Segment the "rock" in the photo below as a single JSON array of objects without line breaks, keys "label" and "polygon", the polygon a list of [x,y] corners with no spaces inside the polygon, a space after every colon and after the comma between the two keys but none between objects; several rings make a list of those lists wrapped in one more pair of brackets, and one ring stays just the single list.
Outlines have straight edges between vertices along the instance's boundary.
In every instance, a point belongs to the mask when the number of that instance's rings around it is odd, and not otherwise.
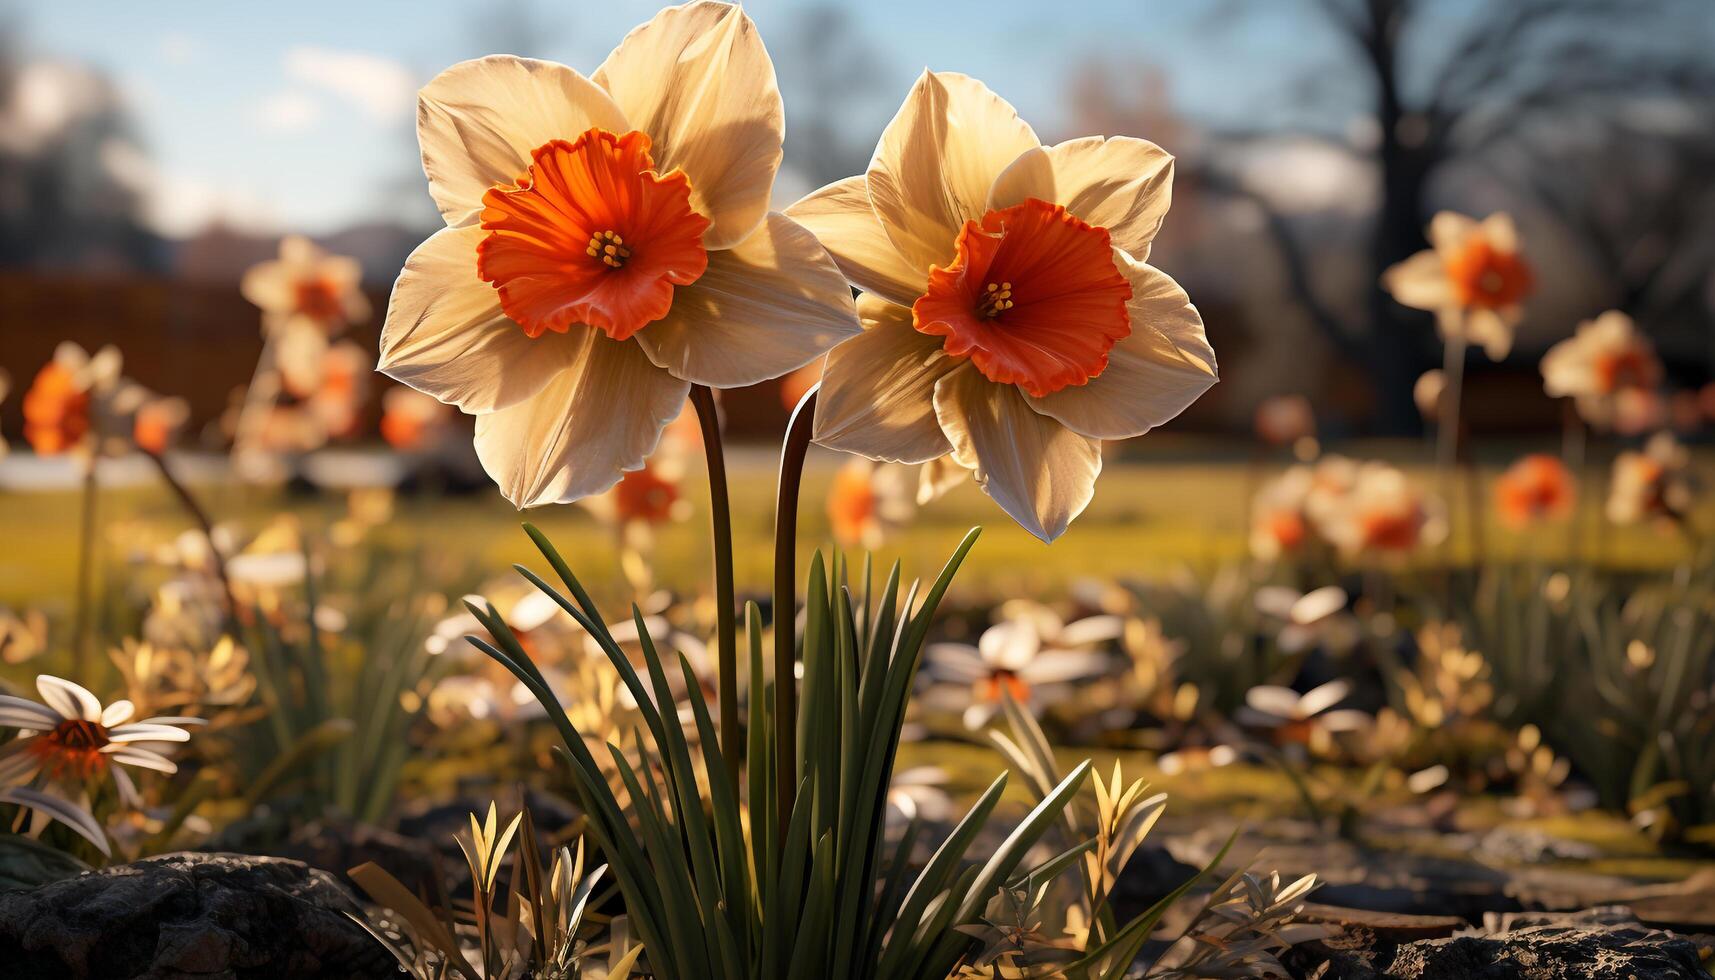
[{"label": "rock", "polygon": [[0,970],[10,980],[101,978],[105,980],[259,980],[284,976],[304,980],[358,980],[399,976],[391,955],[345,914],[359,912],[353,897],[331,876],[295,861],[241,855],[180,853],[92,872],[30,890],[0,894]]},{"label": "rock", "polygon": [[1685,939],[1640,925],[1623,907],[1606,907],[1575,913],[1529,913],[1504,916],[1490,920],[1507,931],[1410,942],[1396,946],[1362,926],[1314,943],[1299,944],[1282,959],[1295,976],[1309,980],[1651,980],[1708,979],[1700,965],[1699,947]]},{"label": "rock", "polygon": [[1412,943],[1401,947],[1383,976],[1400,980],[1669,980],[1705,978],[1696,946],[1687,941],[1634,923],[1630,926],[1534,926],[1492,936],[1469,936]]},{"label": "rock", "polygon": [[1445,938],[1467,927],[1466,920],[1451,916],[1427,916],[1354,909],[1312,902],[1305,904],[1295,921],[1333,926],[1345,931],[1360,929],[1379,939],[1396,943],[1422,939]]}]

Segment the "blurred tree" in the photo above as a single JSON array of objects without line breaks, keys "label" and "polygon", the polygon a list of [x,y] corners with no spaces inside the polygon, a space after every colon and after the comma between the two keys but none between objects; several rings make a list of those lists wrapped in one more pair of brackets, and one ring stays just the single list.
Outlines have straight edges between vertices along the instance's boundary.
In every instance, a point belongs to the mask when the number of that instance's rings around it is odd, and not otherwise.
[{"label": "blurred tree", "polygon": [[1586,121],[1585,126],[1557,125],[1542,132],[1522,132],[1495,155],[1491,165],[1565,227],[1591,267],[1606,271],[1604,305],[1626,311],[1647,330],[1670,363],[1692,357],[1701,362],[1701,377],[1689,379],[1695,383],[1707,380],[1715,360],[1715,331],[1710,324],[1715,285],[1715,91],[1679,104],[1638,105],[1631,111]]},{"label": "blurred tree", "polygon": [[0,266],[44,268],[154,269],[164,258],[158,238],[143,226],[140,168],[146,166],[118,92],[105,77],[85,66],[65,61],[22,57],[16,30],[0,24]]},{"label": "blurred tree", "polygon": [[898,86],[891,85],[880,49],[860,30],[847,9],[830,4],[817,4],[796,11],[769,47],[775,61],[781,89],[791,93],[787,99],[786,158],[793,169],[806,181],[805,191],[866,170],[874,145],[874,135],[849,124],[852,119],[874,118],[880,108],[883,120],[892,115],[877,103],[897,97]]},{"label": "blurred tree", "polygon": [[[1708,271],[1710,221],[1671,211],[1685,190],[1709,207],[1709,107],[1715,104],[1715,63],[1709,58],[1712,20],[1708,0],[1482,0],[1459,4],[1421,0],[1300,0],[1339,41],[1331,60],[1313,65],[1297,84],[1280,87],[1296,104],[1276,126],[1224,136],[1235,143],[1291,135],[1322,140],[1373,162],[1379,187],[1367,254],[1369,299],[1356,320],[1316,295],[1312,276],[1287,276],[1307,309],[1341,350],[1362,349],[1376,390],[1376,425],[1392,432],[1416,426],[1410,382],[1431,360],[1430,318],[1396,306],[1378,285],[1381,270],[1422,248],[1435,183],[1451,165],[1478,165],[1548,208],[1614,278],[1613,301],[1652,329],[1652,318],[1684,308],[1688,266]],[[1673,177],[1633,181],[1646,146],[1639,139],[1638,111],[1674,107],[1703,117],[1700,133],[1684,132],[1673,146],[1652,138],[1648,145],[1675,158]],[[1309,263],[1289,223],[1272,213],[1268,223],[1291,268]],[[1620,200],[1633,191],[1655,202],[1646,212]],[[1581,143],[1561,138],[1573,131],[1601,134]],[[1617,187],[1613,167],[1620,165],[1628,192]],[[1211,184],[1236,189],[1237,182],[1217,176]]]}]

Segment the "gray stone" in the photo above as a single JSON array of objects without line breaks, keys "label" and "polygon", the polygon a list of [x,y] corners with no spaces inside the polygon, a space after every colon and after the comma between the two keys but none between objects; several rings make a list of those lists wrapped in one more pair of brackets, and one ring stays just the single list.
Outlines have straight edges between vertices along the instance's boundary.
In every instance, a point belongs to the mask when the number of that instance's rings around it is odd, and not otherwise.
[{"label": "gray stone", "polygon": [[1401,943],[1396,946],[1364,927],[1294,947],[1283,960],[1295,977],[1311,980],[1682,980],[1708,980],[1701,966],[1698,946],[1686,939],[1640,925],[1624,908],[1608,907],[1576,913],[1529,913],[1504,917],[1498,921],[1507,931]]},{"label": "gray stone", "polygon": [[1533,926],[1493,936],[1465,936],[1403,945],[1383,975],[1398,980],[1670,980],[1708,978],[1701,967],[1697,947],[1686,940],[1635,924],[1628,926]]},{"label": "gray stone", "polygon": [[241,980],[286,977],[308,980],[359,980],[398,977],[393,958],[345,913],[359,911],[353,897],[331,876],[295,861],[243,855],[180,853],[91,872],[31,890],[0,893],[0,972],[9,980],[100,978],[104,980]]}]

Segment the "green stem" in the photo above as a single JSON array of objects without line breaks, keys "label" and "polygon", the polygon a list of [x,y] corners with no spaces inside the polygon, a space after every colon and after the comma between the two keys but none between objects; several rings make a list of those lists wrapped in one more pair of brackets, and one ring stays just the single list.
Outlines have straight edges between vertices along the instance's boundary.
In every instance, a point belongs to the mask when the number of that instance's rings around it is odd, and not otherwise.
[{"label": "green stem", "polygon": [[[1453,517],[1455,510],[1455,469],[1457,465],[1460,439],[1462,390],[1467,348],[1467,343],[1463,337],[1455,336],[1446,341],[1444,353],[1444,388],[1438,409],[1437,432],[1437,465],[1444,504],[1447,508],[1448,522],[1446,545],[1449,567],[1454,563],[1455,530]],[[1468,519],[1475,520],[1477,515],[1467,515]]]},{"label": "green stem", "polygon": [[715,584],[717,611],[718,685],[721,749],[727,762],[730,778],[736,782],[740,766],[743,740],[740,733],[737,691],[736,624],[732,522],[719,414],[711,389],[703,385],[692,385],[691,396],[701,428],[706,457],[710,492],[712,537],[714,542]]},{"label": "green stem", "polygon": [[83,479],[82,508],[77,575],[77,595],[73,641],[73,677],[83,683],[87,683],[88,647],[92,615],[92,591],[94,556],[94,540],[96,532],[98,487],[96,458],[92,455],[87,461]]},{"label": "green stem", "polygon": [[781,841],[785,840],[789,830],[797,780],[797,718],[795,669],[796,553],[797,516],[803,467],[811,440],[815,405],[819,388],[816,384],[804,395],[792,413],[782,447],[776,510],[773,602],[775,675],[776,790]]},{"label": "green stem", "polygon": [[1563,398],[1563,455],[1565,464],[1574,482],[1576,493],[1568,529],[1569,539],[1565,565],[1575,568],[1582,559],[1584,517],[1595,494],[1595,481],[1590,479],[1586,463],[1587,445],[1587,431],[1577,412],[1575,402],[1569,398]]},{"label": "green stem", "polygon": [[163,481],[174,494],[182,506],[198,525],[208,546],[213,569],[221,585],[226,602],[228,616],[227,629],[236,636],[238,625],[237,621],[238,605],[228,574],[225,560],[215,539],[213,524],[207,513],[185,485],[173,474],[163,454],[144,450],[145,455],[149,457],[156,466]]}]

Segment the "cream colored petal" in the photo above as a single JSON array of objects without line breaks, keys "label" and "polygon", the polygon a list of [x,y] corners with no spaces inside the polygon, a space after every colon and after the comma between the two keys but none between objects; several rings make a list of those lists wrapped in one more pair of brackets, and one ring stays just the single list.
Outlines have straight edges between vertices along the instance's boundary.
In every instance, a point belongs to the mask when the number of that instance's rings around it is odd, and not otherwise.
[{"label": "cream colored petal", "polygon": [[1090,502],[1102,463],[1100,442],[1075,433],[1057,421],[1033,410],[1015,386],[994,384],[967,362],[936,384],[934,399],[937,418],[953,447],[954,460],[974,471],[976,483],[1025,529],[1047,543],[1055,540]]},{"label": "cream colored petal", "polygon": [[786,213],[814,233],[833,257],[842,272],[853,285],[900,305],[909,306],[927,290],[927,267],[914,267],[904,259],[887,235],[871,205],[864,175],[858,175],[825,186],[789,207]]},{"label": "cream colored petal", "polygon": [[1496,250],[1506,253],[1517,253],[1519,246],[1519,239],[1515,223],[1510,215],[1504,212],[1495,212],[1483,220],[1479,226],[1483,235]]},{"label": "cream colored petal", "polygon": [[480,462],[508,500],[520,508],[574,500],[603,491],[616,484],[624,471],[639,469],[655,447],[664,427],[680,411],[690,386],[652,364],[634,341],[612,341],[595,329],[575,330],[581,353],[574,364],[558,373],[541,391],[514,406],[477,417],[475,443]]},{"label": "cream colored petal", "polygon": [[1433,215],[1426,235],[1435,251],[1445,253],[1455,250],[1464,244],[1465,240],[1478,229],[1477,222],[1465,215],[1449,211],[1443,211]]},{"label": "cream colored petal", "polygon": [[279,260],[296,273],[323,260],[327,253],[307,237],[295,234],[283,237],[279,246]]},{"label": "cream colored petal", "polygon": [[967,220],[980,219],[987,209],[989,193],[997,177],[1024,152],[1038,148],[1041,142],[1013,108],[979,81],[960,74],[925,72],[918,80],[895,117],[885,129],[865,177],[872,205],[886,232],[910,267],[925,270],[932,265],[946,266],[954,254],[957,234]]},{"label": "cream colored petal", "polygon": [[354,258],[346,256],[328,256],[318,263],[315,273],[339,286],[346,288],[357,288],[361,284],[362,272],[361,264]]},{"label": "cream colored petal", "polygon": [[990,207],[1003,209],[1033,198],[1065,206],[1073,215],[1109,231],[1113,244],[1141,262],[1147,259],[1150,245],[1160,228],[1171,203],[1174,157],[1153,143],[1129,137],[1096,137],[1077,138],[1051,147],[1028,150],[1002,172],[991,190]]},{"label": "cream colored petal", "polygon": [[1470,311],[1465,322],[1466,337],[1471,343],[1481,346],[1489,358],[1498,361],[1505,359],[1511,349],[1513,338],[1513,329],[1505,312],[1481,307]]},{"label": "cream colored petal", "polygon": [[1108,440],[1138,436],[1178,415],[1218,380],[1215,355],[1207,340],[1201,318],[1182,288],[1168,275],[1146,264],[1132,262],[1116,251],[1116,261],[1130,280],[1134,294],[1128,305],[1132,333],[1111,349],[1107,369],[1084,385],[1068,387],[1041,398],[1025,396],[1031,406],[1086,437]]},{"label": "cream colored petal", "polygon": [[550,62],[505,55],[496,55],[458,63],[436,76],[419,92],[417,128],[424,169],[435,201],[449,225],[459,224],[481,208],[482,195],[497,184],[510,185],[527,170],[532,150],[554,139],[572,140],[593,126],[621,133],[630,129],[625,117],[606,92],[571,68]]},{"label": "cream colored petal", "polygon": [[783,375],[820,357],[839,342],[861,332],[850,289],[830,255],[807,229],[776,211],[749,237],[732,249],[709,253],[707,271],[693,285],[676,288],[669,315],[635,335],[652,361],[681,379],[720,388],[741,387]]},{"label": "cream colored petal", "polygon": [[876,459],[907,463],[926,462],[952,450],[936,417],[933,402],[935,383],[961,363],[945,355],[941,339],[921,334],[912,327],[911,310],[866,293],[858,298],[857,309],[864,331],[830,351],[824,368],[814,422],[814,440],[831,448]]},{"label": "cream colored petal", "polygon": [[1541,360],[1540,367],[1544,380],[1544,391],[1551,397],[1562,397],[1593,392],[1595,379],[1590,359],[1586,357],[1577,338],[1570,338],[1556,344],[1547,351]]},{"label": "cream colored petal", "polygon": [[956,463],[950,453],[926,462],[921,466],[915,500],[916,506],[924,506],[934,501],[969,477],[970,471]]},{"label": "cream colored petal", "polygon": [[246,271],[241,280],[240,289],[245,299],[262,310],[277,312],[291,309],[296,304],[295,281],[290,269],[284,262],[269,260],[253,266]]},{"label": "cream colored petal", "polygon": [[379,371],[474,415],[506,408],[532,396],[580,357],[584,345],[572,334],[545,333],[534,340],[500,311],[496,290],[476,276],[475,249],[486,233],[475,225],[439,230],[411,254],[393,289],[381,335]]},{"label": "cream colored petal", "polygon": [[1382,276],[1382,286],[1401,305],[1420,310],[1436,310],[1453,303],[1452,291],[1441,256],[1435,250],[1423,250],[1385,270]]},{"label": "cream colored petal", "polygon": [[782,156],[785,114],[772,63],[751,19],[736,5],[704,0],[665,9],[626,36],[593,76],[623,110],[632,127],[646,133],[653,142],[652,156],[662,173],[681,168],[691,179],[691,207],[713,222],[703,236],[709,250],[730,248],[747,237],[765,218],[774,181]]}]

